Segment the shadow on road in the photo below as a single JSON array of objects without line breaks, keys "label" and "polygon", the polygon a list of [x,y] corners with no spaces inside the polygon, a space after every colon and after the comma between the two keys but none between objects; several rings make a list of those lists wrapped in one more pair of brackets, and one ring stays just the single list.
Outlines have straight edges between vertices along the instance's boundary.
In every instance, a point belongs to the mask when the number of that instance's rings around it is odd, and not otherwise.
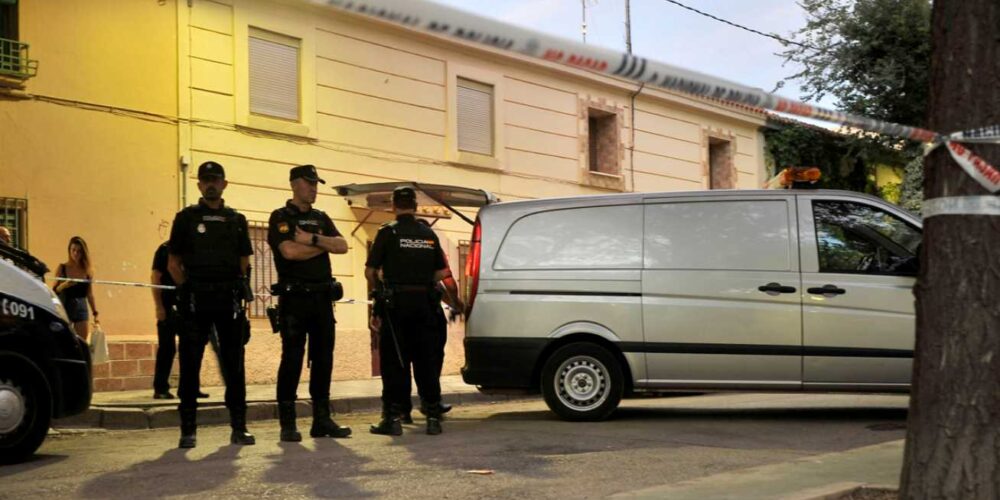
[{"label": "shadow on road", "polygon": [[364,476],[383,474],[389,474],[391,471],[378,471],[364,470],[364,466],[372,461],[372,459],[358,455],[334,439],[315,439],[315,450],[310,449],[300,443],[278,443],[281,453],[266,456],[271,462],[271,468],[264,474],[262,481],[273,485],[287,484],[289,489],[287,496],[300,496],[302,487],[308,489],[307,495],[322,498],[354,498],[375,496],[374,493],[360,490],[351,480]]},{"label": "shadow on road", "polygon": [[556,450],[553,446],[545,446],[541,449],[530,439],[509,430],[484,428],[478,426],[482,419],[447,418],[443,421],[444,433],[436,436],[425,435],[425,420],[416,417],[414,425],[404,426],[404,436],[398,439],[396,444],[403,446],[409,451],[414,461],[430,467],[449,469],[472,476],[476,475],[475,471],[488,471],[536,479],[554,477],[550,467],[552,460],[545,455],[571,454],[579,452],[571,443]]},{"label": "shadow on road", "polygon": [[0,466],[0,478],[8,477],[17,474],[30,471],[38,468],[51,466],[68,458],[66,455],[52,455],[36,454],[29,458],[25,461],[18,464]]},{"label": "shadow on road", "polygon": [[124,470],[107,473],[85,484],[78,490],[77,495],[84,498],[103,498],[126,497],[161,498],[173,496],[193,495],[213,490],[235,478],[237,473],[236,461],[239,455],[241,446],[222,446],[215,452],[199,460],[188,459],[188,450],[170,449],[157,459],[138,463]]}]

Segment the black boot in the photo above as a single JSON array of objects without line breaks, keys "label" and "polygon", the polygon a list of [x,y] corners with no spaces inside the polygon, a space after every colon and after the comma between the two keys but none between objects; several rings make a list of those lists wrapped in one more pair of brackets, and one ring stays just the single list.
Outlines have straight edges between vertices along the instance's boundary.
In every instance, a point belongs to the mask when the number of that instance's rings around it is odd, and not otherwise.
[{"label": "black boot", "polygon": [[376,425],[374,424],[370,426],[370,432],[373,434],[398,436],[402,435],[402,424],[398,412],[383,408],[381,421]]},{"label": "black boot", "polygon": [[194,448],[196,445],[196,421],[197,409],[180,409],[181,431],[181,435],[178,447],[183,449]]},{"label": "black boot", "polygon": [[348,427],[343,427],[336,424],[330,417],[330,401],[326,399],[313,400],[313,422],[310,432],[310,436],[314,438],[325,437],[344,438],[348,437],[352,434],[352,430]]},{"label": "black boot", "polygon": [[436,435],[441,434],[443,430],[441,424],[441,417],[444,412],[440,401],[429,403],[421,401],[421,411],[427,416],[426,433],[429,435]]},{"label": "black boot", "polygon": [[280,430],[280,441],[285,442],[300,442],[302,439],[302,435],[298,432],[296,424],[296,409],[294,400],[289,402],[278,402]]},{"label": "black boot", "polygon": [[410,425],[414,423],[411,412],[407,412],[402,415],[401,419],[401,423],[404,424]]},{"label": "black boot", "polygon": [[255,445],[255,437],[247,431],[246,422],[246,408],[239,409],[230,409],[231,425],[232,430],[231,435],[231,444],[240,445]]},{"label": "black boot", "polygon": [[429,435],[440,435],[443,431],[439,417],[427,417],[426,432]]}]

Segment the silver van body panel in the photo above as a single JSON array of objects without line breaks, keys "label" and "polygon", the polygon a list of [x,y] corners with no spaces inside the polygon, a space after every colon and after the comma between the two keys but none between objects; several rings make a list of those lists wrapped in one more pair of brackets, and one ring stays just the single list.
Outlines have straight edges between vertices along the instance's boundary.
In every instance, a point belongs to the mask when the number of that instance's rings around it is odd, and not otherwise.
[{"label": "silver van body panel", "polygon": [[[478,213],[483,229],[478,293],[467,326],[467,339],[536,339],[550,343],[574,334],[592,335],[619,345],[636,390],[811,390],[890,391],[908,390],[913,343],[912,277],[820,274],[810,205],[813,199],[841,199],[876,206],[920,228],[920,219],[875,197],[839,191],[733,191],[627,194],[509,202],[486,206]],[[634,269],[510,269],[512,260],[504,260],[503,269],[497,267],[498,254],[511,230],[520,220],[538,213],[581,208],[682,203],[758,202],[785,202],[787,228],[778,232],[788,241],[783,267],[770,264],[780,260],[754,260],[754,269],[710,269],[658,268],[645,261]],[[835,277],[853,292],[832,299],[807,293],[805,289],[830,283]],[[742,232],[738,226],[726,232],[727,243],[749,252],[754,249],[754,228]],[[775,282],[795,292],[769,293],[758,288]],[[642,245],[647,246],[647,210],[643,210]],[[768,242],[770,252],[777,248],[773,237]],[[860,349],[866,353],[858,358],[849,353]]]}]

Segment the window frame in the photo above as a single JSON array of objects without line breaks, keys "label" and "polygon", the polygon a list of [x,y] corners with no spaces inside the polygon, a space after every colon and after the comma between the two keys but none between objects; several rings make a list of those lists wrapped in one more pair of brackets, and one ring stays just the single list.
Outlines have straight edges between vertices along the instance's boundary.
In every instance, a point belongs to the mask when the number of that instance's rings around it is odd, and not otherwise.
[{"label": "window frame", "polygon": [[[233,67],[234,72],[235,124],[239,127],[313,139],[319,139],[317,108],[316,61],[317,54],[316,45],[316,22],[307,11],[278,4],[241,1],[235,3],[233,11],[234,20],[233,39],[234,52]],[[299,40],[299,121],[294,121],[250,113],[249,73],[249,40],[252,28]]]},{"label": "window frame", "polygon": [[[253,88],[248,86],[249,110],[251,115],[276,120],[283,120],[292,123],[300,123],[302,119],[302,101],[301,70],[302,66],[301,49],[301,40],[278,33],[273,32],[251,25],[248,30],[248,45],[251,39],[262,40],[266,42],[295,49],[296,86],[295,105],[295,118],[267,114],[267,113],[253,110]],[[249,59],[250,53],[248,47],[248,74],[253,71],[254,67],[253,61]]]},{"label": "window frame", "polygon": [[4,197],[0,197],[0,216],[0,225],[6,217],[7,213],[13,212],[16,220],[14,229],[4,224],[12,232],[12,246],[21,250],[28,251],[28,199],[24,198]]},{"label": "window frame", "polygon": [[[815,231],[814,239],[816,248],[818,263],[818,274],[848,274],[872,276],[915,276],[914,272],[890,272],[885,270],[871,271],[849,270],[824,270],[822,266],[822,245],[820,239],[821,230],[817,220],[816,204],[825,203],[834,203],[851,204],[865,207],[876,212],[880,212],[896,219],[922,235],[922,231],[896,215],[877,207],[855,201],[815,199],[811,201],[812,211],[811,216]],[[860,231],[853,230],[842,225],[836,225],[842,230],[876,247],[876,252],[880,248],[899,258],[918,258],[917,254],[911,252],[903,245],[895,241],[891,238],[874,229],[870,229],[878,236],[869,236]]]},{"label": "window frame", "polygon": [[[446,93],[448,97],[447,106],[446,161],[464,166],[495,170],[503,170],[503,159],[505,149],[504,126],[504,107],[505,97],[504,86],[505,76],[499,73],[449,61],[447,65]],[[493,150],[491,155],[487,155],[460,150],[458,146],[458,79],[463,79],[493,87],[493,101],[492,105],[493,117]]]},{"label": "window frame", "polygon": [[818,231],[815,224],[815,217],[812,206],[814,201],[834,201],[855,203],[871,207],[887,213],[901,220],[918,231],[923,237],[923,226],[920,217],[901,208],[879,199],[865,195],[844,193],[827,192],[807,195],[797,195],[797,205],[801,262],[802,272],[806,273],[830,275],[835,274],[849,274],[857,276],[886,277],[890,276],[912,278],[912,274],[908,273],[894,274],[882,273],[878,274],[868,273],[843,273],[821,272],[819,268],[819,260]]}]

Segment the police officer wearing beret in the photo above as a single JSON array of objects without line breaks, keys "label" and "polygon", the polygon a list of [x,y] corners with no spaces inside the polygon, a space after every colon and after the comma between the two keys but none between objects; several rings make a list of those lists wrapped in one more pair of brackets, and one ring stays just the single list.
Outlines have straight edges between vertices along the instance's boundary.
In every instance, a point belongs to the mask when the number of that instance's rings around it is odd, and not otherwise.
[{"label": "police officer wearing beret", "polygon": [[219,338],[221,365],[226,380],[225,403],[230,415],[231,429],[231,444],[254,445],[256,440],[246,427],[246,393],[244,363],[245,334],[237,318],[244,301],[249,269],[249,257],[252,253],[246,217],[225,205],[221,195],[227,186],[223,165],[209,160],[198,167],[198,187],[202,195],[197,204],[187,207],[178,213],[173,222],[169,244],[168,270],[178,287],[177,306],[183,320],[179,342],[180,376],[179,386],[181,429],[180,448],[193,448],[196,444],[196,417],[201,365],[205,348],[214,327]]},{"label": "police officer wearing beret", "polygon": [[270,217],[268,241],[273,253],[279,281],[271,290],[278,295],[279,322],[282,341],[282,353],[277,382],[277,399],[279,407],[280,439],[287,442],[299,442],[302,438],[296,427],[295,404],[307,339],[309,344],[308,352],[311,363],[309,392],[312,398],[313,418],[310,436],[344,438],[351,434],[351,428],[338,426],[330,417],[330,390],[335,339],[335,324],[332,302],[342,297],[342,288],[332,277],[329,254],[345,254],[348,250],[348,244],[325,213],[314,208],[318,183],[324,183],[313,165],[302,165],[291,169],[289,178],[293,197],[283,207],[273,211]]},{"label": "police officer wearing beret", "polygon": [[[441,434],[441,393],[437,361],[441,350],[434,307],[441,308],[433,291],[435,283],[451,276],[438,238],[430,228],[418,223],[414,215],[417,207],[415,190],[409,186],[394,189],[392,200],[396,220],[382,226],[375,237],[366,265],[365,275],[371,287],[376,290],[376,312],[370,323],[379,347],[383,389],[382,394],[383,411],[381,421],[370,429],[373,434],[402,435],[401,417],[409,397],[408,364],[412,362],[423,412],[427,417],[427,434]],[[383,279],[379,283],[379,270]]]}]

